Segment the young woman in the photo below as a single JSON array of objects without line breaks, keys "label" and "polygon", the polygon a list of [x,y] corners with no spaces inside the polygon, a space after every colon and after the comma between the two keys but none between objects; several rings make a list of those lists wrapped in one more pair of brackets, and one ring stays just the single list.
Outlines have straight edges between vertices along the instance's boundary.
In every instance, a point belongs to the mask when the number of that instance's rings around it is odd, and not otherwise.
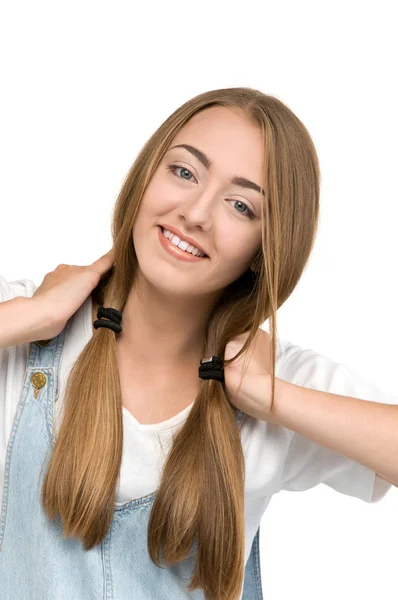
[{"label": "young woman", "polygon": [[[0,392],[2,501],[0,527],[0,584],[3,598],[57,599],[176,600],[191,598],[215,600],[262,599],[259,551],[259,524],[272,496],[282,490],[305,490],[323,482],[338,491],[374,503],[398,480],[394,451],[397,399],[325,357],[277,337],[276,314],[300,280],[314,244],[319,212],[319,167],[315,147],[305,126],[282,101],[247,87],[204,92],[177,109],[148,140],[127,175],[115,205],[112,225],[113,249],[90,266],[60,265],[46,276],[38,289],[30,279],[8,282],[0,276]],[[269,318],[270,335],[260,327]]]}]

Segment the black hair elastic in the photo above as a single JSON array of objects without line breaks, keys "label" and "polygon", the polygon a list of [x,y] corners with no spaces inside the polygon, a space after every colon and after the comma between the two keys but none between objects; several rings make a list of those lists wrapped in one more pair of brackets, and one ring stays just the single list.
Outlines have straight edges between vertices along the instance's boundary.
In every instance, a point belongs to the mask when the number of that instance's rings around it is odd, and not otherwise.
[{"label": "black hair elastic", "polygon": [[[97,320],[92,324],[96,330],[99,327],[106,327],[111,329],[117,333],[120,333],[122,330],[121,322],[122,316],[121,312],[113,308],[105,308],[102,306],[100,306],[97,312],[97,317],[101,320]],[[103,320],[103,318],[110,319],[108,320]]]},{"label": "black hair elastic", "polygon": [[203,379],[214,379],[219,381],[224,382],[224,370],[223,363],[222,359],[217,356],[213,356],[210,358],[200,359],[199,377]]}]

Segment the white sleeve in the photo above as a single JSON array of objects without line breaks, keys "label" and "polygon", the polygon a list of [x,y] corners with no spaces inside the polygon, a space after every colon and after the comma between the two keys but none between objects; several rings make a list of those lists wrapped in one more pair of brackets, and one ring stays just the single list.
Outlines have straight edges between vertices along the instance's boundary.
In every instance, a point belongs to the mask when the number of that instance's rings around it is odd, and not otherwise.
[{"label": "white sleeve", "polygon": [[32,280],[28,279],[21,279],[13,281],[7,281],[4,277],[0,275],[0,302],[4,302],[20,296],[29,297],[33,296],[38,286]]},{"label": "white sleeve", "polygon": [[[25,374],[26,363],[28,356],[28,344],[22,344],[14,346],[0,348],[0,499],[3,493],[5,466],[7,447],[12,429]],[[36,288],[35,283],[28,279],[22,279],[14,281],[7,281],[4,277],[0,275],[0,302],[5,302],[19,296],[32,297]]]},{"label": "white sleeve", "polygon": [[[376,502],[385,496],[391,485],[371,470],[356,462],[311,441],[295,432],[286,429],[287,434],[286,438],[285,455],[281,489],[291,491],[304,491],[322,483],[343,494],[353,496],[368,502]],[[347,367],[309,349],[304,349],[296,345],[290,345],[284,355],[277,377],[300,386],[368,401],[390,404],[398,404],[398,397],[382,390],[373,383],[354,373]]]}]

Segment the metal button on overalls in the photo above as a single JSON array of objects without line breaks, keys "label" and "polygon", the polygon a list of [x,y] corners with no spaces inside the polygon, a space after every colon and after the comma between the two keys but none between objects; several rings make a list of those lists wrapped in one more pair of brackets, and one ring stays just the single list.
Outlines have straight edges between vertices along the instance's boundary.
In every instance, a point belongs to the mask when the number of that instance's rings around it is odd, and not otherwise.
[{"label": "metal button on overalls", "polygon": [[47,379],[46,375],[42,372],[37,372],[33,373],[31,378],[31,382],[35,389],[34,392],[34,398],[36,399],[41,388],[46,384],[47,380]]}]

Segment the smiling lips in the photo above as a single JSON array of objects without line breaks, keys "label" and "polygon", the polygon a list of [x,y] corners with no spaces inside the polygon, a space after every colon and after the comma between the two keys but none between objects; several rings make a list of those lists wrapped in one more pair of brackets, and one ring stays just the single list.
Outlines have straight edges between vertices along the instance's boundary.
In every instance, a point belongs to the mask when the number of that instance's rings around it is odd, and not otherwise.
[{"label": "smiling lips", "polygon": [[162,227],[158,225],[158,234],[159,240],[162,245],[165,249],[170,254],[175,258],[188,262],[201,261],[209,257],[205,256],[196,256],[190,253],[185,250],[179,248],[174,244],[167,238],[165,236],[162,231]]},{"label": "smiling lips", "polygon": [[188,241],[175,234],[171,231],[164,228],[162,228],[162,232],[164,236],[168,239],[175,245],[184,251],[188,252],[196,256],[204,256],[206,254],[197,247]]},{"label": "smiling lips", "polygon": [[[179,242],[181,241],[185,242],[195,248],[201,253],[206,256],[208,256],[204,248],[200,246],[198,242],[194,239],[185,234],[181,231],[172,225],[166,224],[160,224],[161,229],[162,227],[163,232],[167,231],[171,234],[173,234],[179,238]],[[173,238],[169,236],[170,240]],[[183,247],[183,250],[187,249]]]}]

